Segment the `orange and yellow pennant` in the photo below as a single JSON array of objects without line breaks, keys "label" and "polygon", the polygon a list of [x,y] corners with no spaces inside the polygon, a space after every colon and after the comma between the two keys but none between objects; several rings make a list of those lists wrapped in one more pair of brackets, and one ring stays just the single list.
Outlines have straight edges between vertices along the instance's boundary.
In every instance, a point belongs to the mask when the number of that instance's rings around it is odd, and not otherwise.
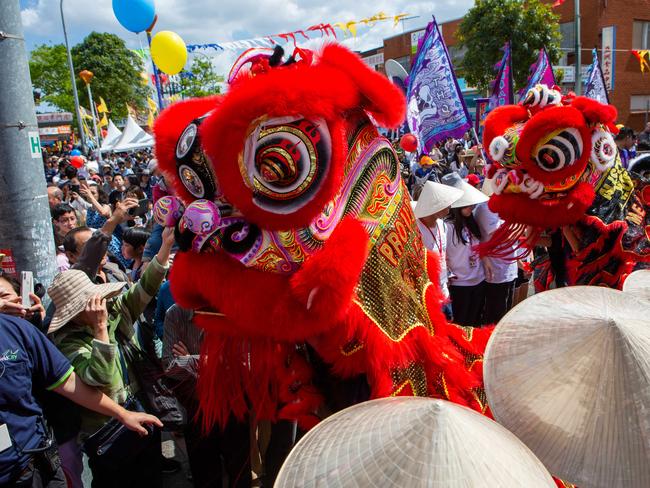
[{"label": "orange and yellow pennant", "polygon": [[641,73],[645,73],[646,69],[650,72],[650,50],[632,50],[632,54],[636,57],[639,62]]}]

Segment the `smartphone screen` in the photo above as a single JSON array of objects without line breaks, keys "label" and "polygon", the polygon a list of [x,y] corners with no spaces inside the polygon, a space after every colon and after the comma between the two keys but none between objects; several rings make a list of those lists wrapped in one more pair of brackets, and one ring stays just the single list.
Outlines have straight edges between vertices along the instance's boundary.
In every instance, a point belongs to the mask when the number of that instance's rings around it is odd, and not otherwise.
[{"label": "smartphone screen", "polygon": [[34,286],[33,283],[33,273],[30,271],[21,271],[21,292],[22,306],[25,308],[29,308],[32,306],[31,301],[30,294],[33,293]]},{"label": "smartphone screen", "polygon": [[139,206],[129,209],[129,215],[136,217],[140,217],[145,216],[149,209],[149,203],[151,202],[147,198],[139,200],[138,205]]}]

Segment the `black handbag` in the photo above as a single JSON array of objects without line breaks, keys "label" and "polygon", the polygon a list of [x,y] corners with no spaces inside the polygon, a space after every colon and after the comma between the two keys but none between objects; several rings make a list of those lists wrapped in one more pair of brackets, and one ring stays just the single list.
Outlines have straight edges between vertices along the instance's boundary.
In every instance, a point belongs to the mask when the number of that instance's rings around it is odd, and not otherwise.
[{"label": "black handbag", "polygon": [[186,412],[174,394],[173,388],[165,375],[162,364],[158,358],[144,351],[135,344],[129,341],[122,333],[118,331],[116,339],[126,361],[131,367],[140,388],[137,396],[142,402],[147,412],[158,417],[167,429],[174,430],[184,426],[186,422]]},{"label": "black handbag", "polygon": [[[155,427],[148,425],[144,425],[148,432],[148,436],[141,436],[136,432],[129,430],[116,419],[112,418],[82,443],[82,450],[97,463],[108,469],[116,470],[125,465],[128,461],[132,460],[151,445],[157,436],[153,436]],[[126,410],[141,412],[145,411],[140,402],[135,397],[129,397],[123,405]]]}]

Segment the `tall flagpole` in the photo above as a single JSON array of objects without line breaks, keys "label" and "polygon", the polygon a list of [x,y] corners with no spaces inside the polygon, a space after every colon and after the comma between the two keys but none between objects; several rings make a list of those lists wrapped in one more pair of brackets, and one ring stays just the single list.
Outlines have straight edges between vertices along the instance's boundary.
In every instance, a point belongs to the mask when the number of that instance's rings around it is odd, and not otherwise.
[{"label": "tall flagpole", "polygon": [[[162,92],[162,88],[159,71],[152,57],[152,62],[154,74],[154,77],[159,107],[159,111],[162,111],[164,107]],[[152,38],[151,33],[157,21],[157,15],[156,15],[152,24],[146,31],[147,38],[150,52],[151,54],[151,44]]]},{"label": "tall flagpole", "polygon": [[74,69],[71,53],[68,41],[63,9],[63,0],[60,0],[60,11],[66,49],[67,53],[68,65],[71,78],[71,82],[76,114],[77,118],[79,134],[81,141],[82,147],[85,153],[86,148],[85,135],[83,130],[82,117],[79,102]]},{"label": "tall flagpole", "polygon": [[83,70],[79,75],[82,79],[86,85],[90,106],[96,143],[97,158],[99,163],[102,164],[102,159],[100,147],[100,137],[97,126],[97,118],[96,109],[94,105],[90,83],[94,77],[93,73],[87,70]]},{"label": "tall flagpole", "polygon": [[575,12],[575,52],[575,84],[574,91],[576,95],[581,95],[582,91],[581,55],[581,28],[580,5],[580,0],[574,0]]}]

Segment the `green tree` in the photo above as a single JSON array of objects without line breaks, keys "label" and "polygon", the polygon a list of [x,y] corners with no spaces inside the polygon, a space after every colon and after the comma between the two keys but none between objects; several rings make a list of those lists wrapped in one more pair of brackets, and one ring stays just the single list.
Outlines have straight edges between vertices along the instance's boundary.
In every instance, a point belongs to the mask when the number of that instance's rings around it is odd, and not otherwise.
[{"label": "green tree", "polygon": [[[77,74],[85,69],[93,72],[94,76],[91,85],[94,100],[98,103],[100,95],[106,101],[113,118],[125,117],[127,113],[126,104],[142,110],[145,106],[149,90],[143,82],[141,74],[144,68],[141,58],[135,53],[126,47],[125,42],[119,37],[113,34],[92,32],[79,44],[73,47],[72,52],[73,60]],[[79,91],[80,103],[87,108],[90,108],[84,82],[77,77],[77,86]]]},{"label": "green tree", "polygon": [[494,66],[502,57],[501,49],[507,40],[511,42],[513,74],[515,86],[519,88],[524,86],[528,77],[530,66],[535,62],[538,50],[545,46],[552,62],[558,62],[560,55],[559,49],[561,37],[559,29],[559,16],[553,13],[550,2],[546,4],[538,0],[476,0],[474,7],[470,9],[459,26],[458,36],[461,46],[468,48],[459,70],[465,77],[469,83],[484,91],[495,77]]},{"label": "green tree", "polygon": [[196,56],[193,60],[189,71],[185,72],[181,74],[181,87],[183,96],[192,98],[197,97],[202,97],[220,93],[220,83],[224,81],[223,76],[217,75],[211,60],[206,57]]},{"label": "green tree", "polygon": [[64,44],[58,44],[54,45],[38,45],[30,54],[29,66],[33,87],[41,93],[41,102],[45,102],[57,107],[65,111],[74,112],[74,101],[72,93],[70,74],[68,67],[66,50]]}]

